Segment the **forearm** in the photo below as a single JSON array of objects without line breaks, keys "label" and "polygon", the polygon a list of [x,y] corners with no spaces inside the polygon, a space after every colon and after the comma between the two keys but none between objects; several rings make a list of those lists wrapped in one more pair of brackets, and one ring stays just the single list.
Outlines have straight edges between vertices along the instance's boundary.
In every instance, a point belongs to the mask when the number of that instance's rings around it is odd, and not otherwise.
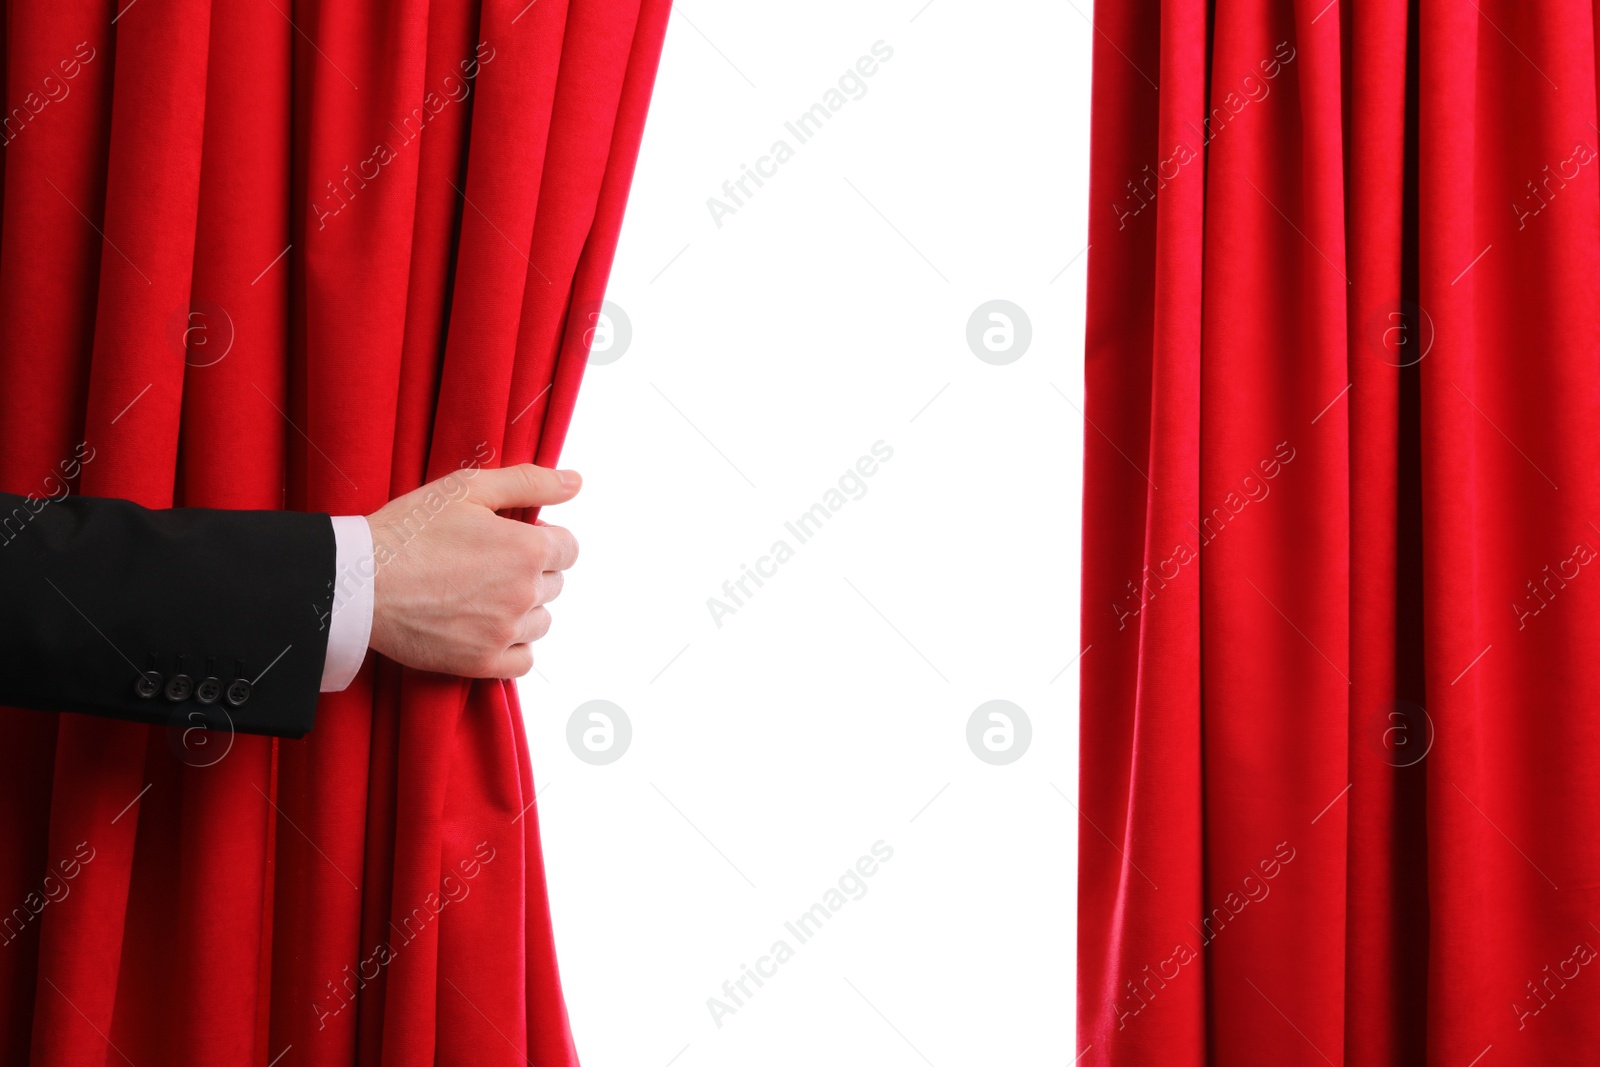
[{"label": "forearm", "polygon": [[477,678],[516,678],[532,667],[531,646],[550,626],[548,609],[577,553],[576,541],[559,526],[529,525],[495,514],[569,501],[581,485],[575,473],[524,466],[453,474],[392,501],[368,518],[279,511],[149,510],[121,500],[67,496],[57,500],[0,495],[0,705],[295,737],[312,729],[319,692],[342,689],[357,675],[369,648],[413,669]]},{"label": "forearm", "polygon": [[0,703],[46,711],[68,711],[155,723],[186,721],[198,709],[241,732],[299,736],[311,729],[324,670],[334,593],[335,537],[328,516],[307,513],[197,509],[147,510],[125,501],[79,497],[51,501],[0,494]]}]

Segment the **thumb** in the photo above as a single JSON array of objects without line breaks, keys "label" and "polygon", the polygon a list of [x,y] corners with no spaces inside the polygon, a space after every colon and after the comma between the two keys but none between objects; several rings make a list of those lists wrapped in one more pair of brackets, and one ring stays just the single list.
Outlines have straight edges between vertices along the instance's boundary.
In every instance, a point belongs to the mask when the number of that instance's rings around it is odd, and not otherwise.
[{"label": "thumb", "polygon": [[466,499],[495,511],[501,511],[561,503],[574,497],[581,486],[581,477],[574,471],[557,471],[527,463],[505,468],[481,470],[471,477]]}]

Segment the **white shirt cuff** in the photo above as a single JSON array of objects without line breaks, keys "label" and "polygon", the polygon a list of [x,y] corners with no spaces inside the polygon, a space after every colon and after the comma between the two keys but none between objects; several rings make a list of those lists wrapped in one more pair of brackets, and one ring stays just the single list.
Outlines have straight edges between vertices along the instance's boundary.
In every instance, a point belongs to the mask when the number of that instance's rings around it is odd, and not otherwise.
[{"label": "white shirt cuff", "polygon": [[320,688],[322,692],[342,691],[354,680],[365,659],[371,635],[376,568],[371,530],[364,516],[336,516],[331,518],[336,545],[334,596],[326,654]]}]

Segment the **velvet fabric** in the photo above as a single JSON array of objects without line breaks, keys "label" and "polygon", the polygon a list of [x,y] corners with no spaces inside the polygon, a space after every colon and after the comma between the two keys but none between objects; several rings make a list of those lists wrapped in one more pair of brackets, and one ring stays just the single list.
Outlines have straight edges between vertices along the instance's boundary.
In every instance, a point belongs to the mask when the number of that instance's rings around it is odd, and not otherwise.
[{"label": "velvet fabric", "polygon": [[1095,5],[1083,599],[1078,1046],[1084,1065],[1444,1067],[1577,1064],[1600,1039],[1600,981],[1589,975],[1600,943],[1600,707],[1599,469],[1592,430],[1600,419],[1594,279],[1600,269],[1595,8],[1588,0],[1296,0],[1103,0]]},{"label": "velvet fabric", "polygon": [[[433,477],[533,460],[553,465],[566,433],[622,218],[669,9],[665,0],[437,0],[212,4],[205,0],[9,3],[2,49],[7,100],[0,177],[0,486],[17,493],[121,496],[151,507],[281,508],[361,515]],[[0,1061],[7,1064],[576,1065],[556,964],[528,755],[514,685],[416,674],[373,655],[348,691],[324,696],[305,741],[154,728],[83,716],[0,711]]]}]

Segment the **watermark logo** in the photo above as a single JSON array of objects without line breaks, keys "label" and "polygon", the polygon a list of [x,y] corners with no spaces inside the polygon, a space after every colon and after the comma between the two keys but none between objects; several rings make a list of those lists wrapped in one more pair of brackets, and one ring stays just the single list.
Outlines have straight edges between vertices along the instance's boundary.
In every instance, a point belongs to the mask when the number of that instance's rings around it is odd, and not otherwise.
[{"label": "watermark logo", "polygon": [[585,335],[588,351],[588,364],[592,366],[608,365],[621,359],[630,346],[633,332],[630,318],[622,307],[607,299],[599,308],[588,313]]},{"label": "watermark logo", "polygon": [[1435,331],[1432,319],[1424,309],[1410,300],[1398,300],[1385,303],[1367,319],[1362,333],[1368,349],[1384,363],[1399,368],[1415,366],[1430,352],[1435,340]]},{"label": "watermark logo", "polygon": [[7,147],[33,123],[37,121],[48,106],[62,104],[72,91],[72,83],[98,54],[95,48],[85,40],[76,45],[72,54],[59,60],[55,66],[55,71],[42,77],[35,87],[19,94],[14,85],[12,95],[16,100],[7,113],[0,115],[0,148]]},{"label": "watermark logo", "polygon": [[1593,944],[1585,940],[1576,943],[1570,954],[1553,964],[1546,963],[1539,973],[1525,983],[1526,994],[1521,999],[1510,1003],[1511,1010],[1518,1023],[1518,1031],[1526,1029],[1528,1022],[1536,1017],[1582,973],[1582,969],[1598,957]]},{"label": "watermark logo", "polygon": [[343,965],[336,979],[324,980],[324,990],[316,993],[310,1006],[318,1022],[318,1031],[326,1029],[327,1021],[358,1003],[361,995],[410,945],[425,938],[436,947],[438,943],[437,927],[444,909],[452,905],[460,906],[470,894],[473,882],[496,857],[496,849],[485,839],[476,845],[471,856],[462,857],[453,868],[445,867],[436,890],[431,891],[408,912],[398,911],[392,914],[381,939],[374,942],[370,952],[357,961]]},{"label": "watermark logo", "polygon": [[871,44],[870,55],[864,54],[840,73],[834,85],[826,89],[818,100],[792,120],[784,122],[782,135],[774,139],[765,153],[755,158],[754,164],[741,163],[739,175],[723,182],[719,195],[708,196],[706,204],[711,221],[719,231],[729,218],[748,205],[767,182],[777,177],[782,166],[794,158],[798,149],[817,136],[848,103],[862,99],[869,90],[868,81],[895,55],[893,47],[881,39]]},{"label": "watermark logo", "polygon": [[729,1018],[743,1009],[768,982],[778,976],[783,965],[795,958],[797,951],[821,933],[848,904],[862,900],[868,893],[870,882],[894,856],[894,848],[881,838],[870,846],[870,854],[863,854],[812,902],[808,908],[783,924],[783,934],[772,942],[765,953],[755,958],[754,964],[740,963],[737,977],[725,980],[718,994],[707,998],[706,1004],[711,1021],[719,1031]]},{"label": "watermark logo", "polygon": [[1025,311],[1015,303],[1005,300],[995,299],[982,304],[972,312],[965,329],[969,348],[981,360],[995,366],[1007,365],[1020,359],[1030,346],[1032,334],[1031,321]]},{"label": "watermark logo", "polygon": [[[459,60],[456,69],[460,72],[446,74],[437,84],[439,90],[427,89],[408,113],[396,116],[387,123],[388,130],[365,158],[343,166],[337,178],[323,181],[325,192],[315,193],[310,207],[319,231],[325,228],[329,220],[338,216],[373,182],[386,172],[390,164],[401,158],[439,116],[451,106],[466,103],[482,67],[496,59],[497,51],[488,41],[479,41],[471,57]],[[456,186],[456,192],[467,200],[465,192]]]},{"label": "watermark logo", "polygon": [[1032,735],[1031,720],[1021,707],[1009,701],[996,699],[986,702],[975,709],[968,721],[966,731],[969,747],[980,760],[995,766],[1009,765],[1020,759],[1030,746]]},{"label": "watermark logo", "polygon": [[21,903],[0,917],[0,946],[10,946],[50,904],[61,904],[70,895],[72,884],[84,867],[96,857],[96,850],[85,841],[78,843],[72,856],[59,860],[55,868],[46,867],[46,873],[36,889],[31,889],[24,897]]},{"label": "watermark logo", "polygon": [[235,327],[225,308],[208,300],[195,299],[188,306],[177,309],[168,320],[167,334],[169,343],[190,367],[202,368],[218,364],[230,351],[235,339]]},{"label": "watermark logo", "polygon": [[1397,700],[1382,707],[1368,719],[1365,732],[1369,748],[1389,766],[1400,768],[1416,766],[1427,756],[1434,742],[1435,734],[1433,723],[1423,707],[1410,701]]},{"label": "watermark logo", "polygon": [[607,700],[597,699],[580,704],[572,713],[567,723],[567,738],[570,749],[583,762],[597,766],[609,765],[620,759],[631,745],[632,731],[631,720],[621,707]]},{"label": "watermark logo", "polygon": [[95,458],[96,452],[85,440],[77,445],[72,456],[59,461],[55,472],[46,475],[43,480],[44,496],[29,494],[20,498],[9,514],[0,511],[0,547],[11,544],[49,504],[66,499],[72,493],[72,483],[80,477],[83,467]]},{"label": "watermark logo", "polygon": [[212,705],[175,709],[168,720],[167,739],[170,750],[185,765],[200,768],[215,766],[228,755],[234,742],[235,730],[231,717],[223,706],[214,702],[221,693],[221,683],[215,678],[209,677],[200,681],[195,688],[196,696],[213,701]]},{"label": "watermark logo", "polygon": [[775,578],[783,565],[795,557],[797,549],[810,541],[850,502],[863,498],[868,490],[868,482],[894,455],[894,449],[881,439],[871,445],[870,455],[861,455],[811,507],[784,524],[784,535],[775,539],[766,553],[756,558],[754,565],[741,563],[739,575],[724,582],[720,596],[707,597],[706,604],[711,621],[717,629],[722,629],[726,619],[744,608],[766,581]]}]

